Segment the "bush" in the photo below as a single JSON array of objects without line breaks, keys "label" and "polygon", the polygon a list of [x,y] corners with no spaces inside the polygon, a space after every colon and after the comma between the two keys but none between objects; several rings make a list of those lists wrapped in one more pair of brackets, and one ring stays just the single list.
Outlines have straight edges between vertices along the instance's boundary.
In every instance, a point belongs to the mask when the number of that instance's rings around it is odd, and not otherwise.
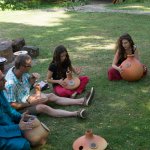
[{"label": "bush", "polygon": [[89,0],[68,0],[63,2],[62,1],[62,6],[65,7],[74,9],[74,6],[84,5],[89,3]]},{"label": "bush", "polygon": [[0,0],[0,8],[3,10],[7,9],[16,10],[21,10],[29,8],[39,8],[41,4],[51,4],[55,3],[56,5],[56,3],[60,4],[64,7],[72,7],[80,5],[84,5],[88,3],[90,1],[88,0]]},{"label": "bush", "polygon": [[39,7],[40,3],[41,5],[41,0],[26,0],[25,3],[26,4],[28,8],[35,8]]},{"label": "bush", "polygon": [[1,0],[0,3],[0,7],[2,10],[9,9],[16,10],[20,10],[28,8],[37,7],[40,5],[41,0]]}]

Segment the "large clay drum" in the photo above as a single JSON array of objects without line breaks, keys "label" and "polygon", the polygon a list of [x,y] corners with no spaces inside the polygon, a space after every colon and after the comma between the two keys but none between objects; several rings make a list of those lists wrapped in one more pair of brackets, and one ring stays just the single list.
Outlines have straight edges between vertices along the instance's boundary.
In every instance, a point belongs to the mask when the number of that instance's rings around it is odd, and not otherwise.
[{"label": "large clay drum", "polygon": [[143,66],[138,59],[135,58],[134,55],[128,55],[126,60],[122,62],[123,63],[119,66],[124,70],[120,73],[121,75],[121,76],[124,80],[131,81],[136,81],[142,78],[144,70]]},{"label": "large clay drum", "polygon": [[105,139],[100,136],[96,135],[93,134],[91,130],[87,130],[89,131],[86,131],[85,135],[80,137],[74,141],[73,146],[73,150],[94,150],[92,149],[97,150],[105,150],[108,144],[107,143]]},{"label": "large clay drum", "polygon": [[26,130],[24,133],[24,137],[29,140],[32,146],[43,145],[45,144],[50,131],[48,127],[43,123],[41,122],[36,118],[35,117],[33,121],[32,119],[34,126],[35,124],[35,128],[34,128],[30,130]]},{"label": "large clay drum", "polygon": [[65,86],[63,87],[67,89],[73,90],[79,87],[80,83],[80,79],[78,77],[74,77],[71,79],[66,78],[64,81],[68,84]]},{"label": "large clay drum", "polygon": [[67,85],[64,86],[64,88],[68,89],[73,90],[79,87],[80,83],[80,79],[78,77],[74,77],[72,76],[72,72],[71,71],[67,71],[66,74],[67,78],[64,79],[64,83],[65,81]]}]

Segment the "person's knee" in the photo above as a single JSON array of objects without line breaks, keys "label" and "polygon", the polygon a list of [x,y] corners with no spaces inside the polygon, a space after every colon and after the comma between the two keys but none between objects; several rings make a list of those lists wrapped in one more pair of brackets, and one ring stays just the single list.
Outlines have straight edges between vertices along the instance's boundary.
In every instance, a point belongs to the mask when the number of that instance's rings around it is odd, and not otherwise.
[{"label": "person's knee", "polygon": [[5,144],[5,148],[9,150],[30,150],[30,145],[29,141],[25,138],[21,137],[16,138],[8,139]]},{"label": "person's knee", "polygon": [[41,113],[47,111],[47,107],[49,107],[49,106],[42,104],[38,104],[37,106],[36,104],[36,109],[37,113]]},{"label": "person's knee", "polygon": [[86,83],[87,82],[89,82],[90,78],[87,76],[85,76]]},{"label": "person's knee", "polygon": [[108,80],[112,81],[115,77],[116,71],[115,69],[111,67],[111,68],[108,69]]},{"label": "person's knee", "polygon": [[59,96],[62,97],[69,97],[71,95],[67,95],[69,94],[64,90],[63,90],[59,92]]},{"label": "person's knee", "polygon": [[58,96],[63,97],[69,97],[70,96],[70,92],[66,89],[62,88],[61,90],[57,90],[56,92]]},{"label": "person's knee", "polygon": [[57,96],[53,93],[49,93],[51,94],[48,94],[48,99],[52,100]]},{"label": "person's knee", "polygon": [[81,76],[80,78],[81,82],[83,82],[88,83],[90,79],[88,76]]}]

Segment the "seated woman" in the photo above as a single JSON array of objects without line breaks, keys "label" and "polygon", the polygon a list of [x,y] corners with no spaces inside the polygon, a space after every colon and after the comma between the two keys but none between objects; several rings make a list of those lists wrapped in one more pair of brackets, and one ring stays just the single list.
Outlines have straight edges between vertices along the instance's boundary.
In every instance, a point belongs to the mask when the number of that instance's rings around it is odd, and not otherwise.
[{"label": "seated woman", "polygon": [[[120,74],[121,71],[122,73],[122,68],[120,66],[123,61],[127,58],[127,54],[128,55],[134,54],[134,58],[135,57],[139,60],[138,50],[137,49],[130,35],[126,33],[119,37],[118,42],[117,40],[116,51],[112,64],[112,67],[108,69],[108,79],[111,80],[121,80],[122,78]],[[144,72],[143,70],[143,76],[146,75],[147,71],[147,69],[145,65],[143,65],[144,69],[143,68]]]},{"label": "seated woman", "polygon": [[[73,90],[71,89],[67,89],[63,87],[67,84],[66,83],[64,80],[66,77],[66,72],[69,70],[76,74],[77,75],[79,75],[81,71],[81,69],[76,69],[72,66],[71,61],[69,57],[69,55],[66,48],[62,45],[58,45],[60,46],[57,46],[54,52],[53,59],[49,66],[48,70],[47,79],[48,82],[53,84],[53,89],[56,94],[62,97],[69,97],[74,98],[77,94],[81,94],[85,88],[87,84],[89,81],[89,77],[87,76],[79,76],[80,82],[80,83],[79,87]],[[90,93],[93,93],[93,88],[92,86]]]}]

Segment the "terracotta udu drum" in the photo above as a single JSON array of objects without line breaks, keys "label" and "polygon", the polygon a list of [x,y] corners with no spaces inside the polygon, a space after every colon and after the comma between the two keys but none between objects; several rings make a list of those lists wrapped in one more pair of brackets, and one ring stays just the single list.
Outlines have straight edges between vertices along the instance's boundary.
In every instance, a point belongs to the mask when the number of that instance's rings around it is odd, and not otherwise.
[{"label": "terracotta udu drum", "polygon": [[127,59],[125,61],[124,60],[120,66],[123,70],[121,73],[121,75],[124,80],[131,81],[136,81],[142,78],[144,70],[143,66],[139,60],[134,57],[134,55],[127,55]]},{"label": "terracotta udu drum", "polygon": [[97,150],[105,150],[108,144],[106,140],[102,137],[97,135],[94,135],[92,132],[92,130],[88,130],[84,133],[86,134],[76,139],[73,144],[73,150],[94,150],[92,149]]},{"label": "terracotta udu drum", "polygon": [[63,87],[67,89],[73,90],[78,88],[80,84],[80,79],[78,77],[74,77],[72,76],[72,72],[71,71],[67,71],[66,74],[67,78],[63,80],[68,84],[65,86]]},{"label": "terracotta udu drum", "polygon": [[29,140],[32,146],[43,145],[46,143],[47,139],[48,136],[50,131],[48,127],[43,123],[41,122],[36,118],[35,117],[33,121],[32,119],[34,126],[35,124],[35,128],[34,128],[30,130],[26,130],[24,133],[24,137]]}]

